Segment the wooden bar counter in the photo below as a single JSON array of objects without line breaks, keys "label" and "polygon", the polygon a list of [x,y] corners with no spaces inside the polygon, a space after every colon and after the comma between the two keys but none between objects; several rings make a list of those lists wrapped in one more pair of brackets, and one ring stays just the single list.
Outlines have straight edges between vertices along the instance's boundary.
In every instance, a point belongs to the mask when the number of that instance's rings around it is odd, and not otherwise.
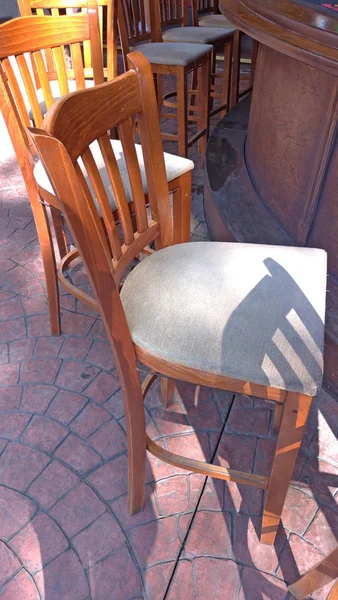
[{"label": "wooden bar counter", "polygon": [[241,102],[221,120],[209,138],[206,163],[205,210],[212,239],[220,240],[321,247],[327,250],[329,263],[325,366],[325,386],[338,397],[338,132],[338,13],[306,2],[287,0],[220,0],[221,11],[232,23],[260,43],[257,60],[253,94]]}]

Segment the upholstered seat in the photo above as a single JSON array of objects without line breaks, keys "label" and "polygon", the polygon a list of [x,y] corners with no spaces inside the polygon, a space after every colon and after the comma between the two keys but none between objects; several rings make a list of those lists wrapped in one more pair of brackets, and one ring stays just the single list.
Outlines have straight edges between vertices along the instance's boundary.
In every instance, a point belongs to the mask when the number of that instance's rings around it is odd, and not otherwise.
[{"label": "upholstered seat", "polygon": [[315,395],[322,382],[324,324],[326,285],[326,251],[314,249],[234,243],[198,242],[168,247],[155,253],[143,261],[128,275],[121,292],[122,301],[134,343],[144,351],[178,365],[281,389]]},{"label": "upholstered seat", "polygon": [[[164,156],[167,178],[168,183],[194,168],[194,163],[188,159],[164,152]],[[98,143],[94,142],[90,147],[107,193],[112,210],[116,210],[116,204],[107,172],[105,168],[103,158]],[[112,145],[121,175],[125,190],[127,199],[129,203],[132,201],[132,193],[122,146],[120,140],[111,140]],[[50,193],[54,194],[51,184],[41,161],[38,161],[34,169],[34,175],[38,185]],[[135,144],[135,146],[139,162],[142,180],[145,193],[147,193],[147,185],[142,148],[140,144]],[[90,188],[92,189],[90,183],[87,179]]]},{"label": "upholstered seat", "polygon": [[184,43],[168,43],[158,42],[154,43],[141,44],[135,47],[135,50],[139,51],[153,64],[157,64],[181,66],[185,66],[206,55],[212,50],[212,46],[206,44]]},{"label": "upholstered seat", "polygon": [[183,42],[192,43],[215,44],[233,34],[237,30],[231,26],[227,28],[201,27],[179,27],[171,28],[163,32],[162,37],[165,42]]},{"label": "upholstered seat", "polygon": [[198,22],[199,26],[206,27],[213,27],[220,28],[229,27],[233,27],[233,26],[229,20],[221,14],[211,14],[207,15],[204,15],[200,17],[199,16]]}]

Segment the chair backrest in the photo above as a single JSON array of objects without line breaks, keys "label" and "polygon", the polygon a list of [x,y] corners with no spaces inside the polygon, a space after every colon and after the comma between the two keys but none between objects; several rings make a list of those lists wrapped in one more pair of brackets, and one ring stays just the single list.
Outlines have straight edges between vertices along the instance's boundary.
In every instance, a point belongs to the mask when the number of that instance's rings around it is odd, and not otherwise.
[{"label": "chair backrest", "polygon": [[[51,181],[62,211],[85,266],[109,336],[117,363],[122,369],[129,360],[128,352],[134,357],[134,352],[118,290],[118,284],[125,269],[138,254],[154,240],[157,248],[172,244],[172,231],[168,185],[166,177],[157,106],[151,66],[141,53],[134,53],[128,56],[135,69],[99,86],[74,93],[57,101],[47,114],[43,124],[44,130],[30,129],[35,145]],[[130,181],[136,218],[136,231],[134,231],[120,173],[107,131],[117,126],[122,144]],[[118,209],[121,232],[118,231],[110,209],[106,193],[92,154],[90,144],[98,143],[104,160]],[[144,160],[148,191],[149,208],[148,212],[132,134],[132,120],[135,116],[137,119]],[[90,181],[90,187],[86,182],[84,168]]]},{"label": "chair backrest", "polygon": [[160,16],[161,28],[164,28],[172,26],[188,26],[188,0],[153,0],[151,1],[159,4]]},{"label": "chair backrest", "polygon": [[[101,50],[105,67],[104,72],[106,78],[111,79],[117,75],[116,19],[116,0],[97,0],[97,6],[100,29]],[[82,12],[87,13],[88,8],[86,0],[18,0],[18,3],[21,16],[28,16],[32,15],[43,16],[47,14],[54,16],[71,15],[78,12]],[[85,74],[86,78],[92,78],[93,74],[90,45],[90,41],[83,41],[83,47]],[[53,72],[53,62],[51,52],[47,49],[45,53],[48,71]]]},{"label": "chair backrest", "polygon": [[192,0],[193,8],[196,7],[198,15],[209,14],[214,14],[218,13],[218,0]]},{"label": "chair backrest", "polygon": [[[151,68],[148,62],[141,53],[133,53],[129,56],[137,71],[132,70],[103,85],[73,93],[57,101],[47,113],[42,125],[47,135],[35,134],[34,139],[66,217],[75,231],[80,253],[83,234],[88,238],[85,243],[90,242],[89,246],[101,245],[105,250],[105,255],[111,257],[110,265],[118,282],[128,265],[142,249],[155,240],[155,246],[169,245],[172,241],[172,229],[168,186],[166,176],[155,92]],[[117,127],[125,158],[132,197],[136,226],[133,226],[130,210],[118,165],[108,133],[113,127]],[[121,232],[117,227],[102,179],[90,147],[95,142],[99,146],[116,204]],[[148,192],[146,199],[133,136],[133,118],[137,119],[141,146],[143,153]],[[85,222],[89,213],[95,226],[90,233]],[[89,270],[96,270],[98,265],[88,264]],[[148,202],[150,214],[146,211]],[[84,262],[91,262],[88,256]]]},{"label": "chair backrest", "polygon": [[151,13],[152,9],[151,0],[116,0],[117,23],[125,71],[128,67],[126,57],[132,46],[149,41],[154,41],[152,33],[152,17]]},{"label": "chair backrest", "polygon": [[[104,81],[102,57],[100,47],[100,39],[97,7],[94,0],[88,0],[88,14],[79,14],[59,17],[49,16],[32,16],[22,17],[7,22],[0,26],[0,70],[7,80],[23,124],[29,126],[32,120],[37,127],[41,126],[43,115],[42,102],[47,109],[55,102],[55,89],[53,96],[50,80],[55,78],[58,83],[57,95],[62,96],[69,93],[69,80],[73,79],[78,90],[86,87],[84,63],[81,44],[85,41],[90,41],[90,48],[94,83],[99,84]],[[53,72],[49,71],[44,52],[49,49],[53,60]],[[69,63],[67,65],[64,48],[67,44],[70,50]],[[38,76],[42,90],[38,90],[34,77],[34,70]]]}]

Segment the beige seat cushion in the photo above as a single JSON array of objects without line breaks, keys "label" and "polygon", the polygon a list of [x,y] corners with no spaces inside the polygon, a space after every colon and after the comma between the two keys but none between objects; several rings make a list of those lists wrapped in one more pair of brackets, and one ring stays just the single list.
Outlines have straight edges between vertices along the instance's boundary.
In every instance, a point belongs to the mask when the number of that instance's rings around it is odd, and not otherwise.
[{"label": "beige seat cushion", "polygon": [[[173,180],[194,168],[194,164],[191,160],[167,153],[164,153],[164,158],[168,183]],[[108,196],[112,210],[116,210],[116,204],[113,193],[100,149],[98,143],[94,142],[90,147],[92,152],[106,190],[108,192]],[[111,140],[112,145],[121,175],[125,190],[128,202],[132,202],[132,193],[122,146],[120,140]],[[41,161],[38,161],[34,169],[34,175],[38,185],[52,194],[54,194],[52,186]],[[135,143],[135,146],[139,162],[142,180],[145,193],[148,191],[142,149],[141,145]],[[92,190],[90,183],[88,181],[90,189]]]},{"label": "beige seat cushion", "polygon": [[155,253],[140,263],[127,277],[121,292],[121,297],[133,340],[139,347],[153,355],[182,366],[281,389],[315,395],[321,385],[323,369],[323,350],[326,280],[326,254],[324,250],[236,243],[194,242],[169,247]]},{"label": "beige seat cushion", "polygon": [[206,27],[214,27],[219,28],[230,27],[234,27],[228,19],[221,14],[211,14],[209,15],[205,15],[200,17],[198,21],[199,25],[199,26]]},{"label": "beige seat cushion", "polygon": [[181,42],[211,44],[216,44],[224,39],[225,40],[237,30],[231,26],[228,28],[202,27],[177,27],[166,30],[162,35],[164,42]]},{"label": "beige seat cushion", "polygon": [[156,43],[150,43],[138,45],[133,50],[141,51],[152,64],[170,65],[177,66],[186,66],[203,57],[212,51],[212,46],[207,44],[183,43],[169,43],[160,42]]}]

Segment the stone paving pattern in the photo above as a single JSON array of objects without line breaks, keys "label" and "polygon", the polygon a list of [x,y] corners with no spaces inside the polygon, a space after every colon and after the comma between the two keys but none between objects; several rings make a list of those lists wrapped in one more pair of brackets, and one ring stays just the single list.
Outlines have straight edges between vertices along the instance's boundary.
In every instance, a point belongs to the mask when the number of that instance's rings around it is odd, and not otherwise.
[{"label": "stone paving pattern", "polygon": [[[263,491],[209,479],[169,466],[148,455],[145,511],[131,517],[127,511],[127,465],[125,423],[122,395],[103,325],[97,314],[61,289],[62,336],[50,337],[43,268],[32,214],[18,166],[2,125],[1,130],[2,146],[0,170],[0,412],[0,596],[1,600],[152,600],[283,600],[289,597],[285,586],[322,558],[337,545],[338,527],[337,493],[338,489],[338,403],[324,391],[315,401],[274,548],[259,544],[263,497]],[[173,405],[164,411],[156,387],[148,396],[145,407],[149,434],[171,451],[264,475],[269,472],[275,441],[272,431],[273,403],[179,383]],[[196,167],[193,175],[192,240],[208,239],[203,210],[203,170],[193,151]],[[312,595],[314,600],[326,600],[328,587]],[[74,274],[78,283],[84,282],[81,270]]]}]

